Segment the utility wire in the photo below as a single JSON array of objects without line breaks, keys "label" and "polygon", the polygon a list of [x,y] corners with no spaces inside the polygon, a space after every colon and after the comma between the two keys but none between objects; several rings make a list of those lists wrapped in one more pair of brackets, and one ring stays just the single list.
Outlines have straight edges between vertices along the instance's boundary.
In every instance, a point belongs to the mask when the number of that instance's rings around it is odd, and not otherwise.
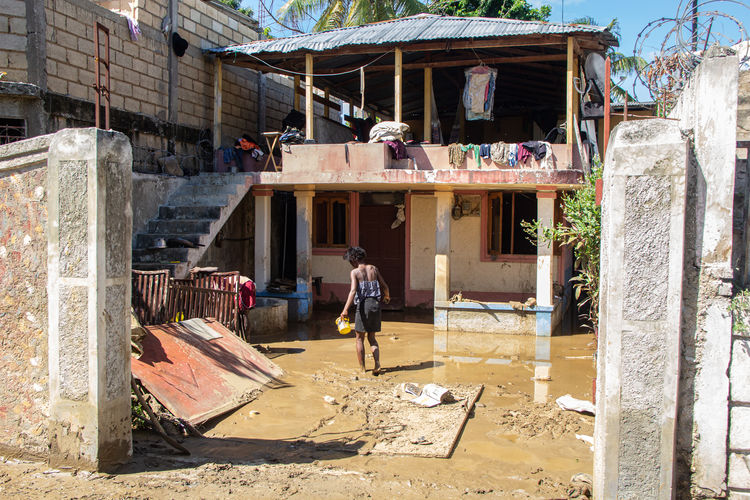
[{"label": "utility wire", "polygon": [[[394,50],[390,50],[380,55],[371,61],[361,66],[354,69],[335,73],[313,74],[310,76],[317,77],[322,77],[339,76],[359,72],[376,62],[393,51]],[[243,54],[255,59],[268,67],[276,70],[281,73],[287,73],[302,76],[308,76],[308,74],[304,72],[298,72],[278,67],[271,64],[252,54]],[[237,62],[237,55],[242,53],[238,51],[234,51],[234,61]]]}]

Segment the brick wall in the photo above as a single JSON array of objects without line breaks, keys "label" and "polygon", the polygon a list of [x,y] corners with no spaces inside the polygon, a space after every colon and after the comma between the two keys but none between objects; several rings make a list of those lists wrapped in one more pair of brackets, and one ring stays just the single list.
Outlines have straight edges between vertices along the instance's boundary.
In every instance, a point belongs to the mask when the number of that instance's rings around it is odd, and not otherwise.
[{"label": "brick wall", "polygon": [[[0,147],[0,329],[3,339],[3,347],[0,353],[0,370],[3,382],[0,386],[0,453],[15,453],[23,449],[27,454],[43,456],[48,453],[47,434],[48,403],[47,316],[47,249],[46,165],[22,169],[7,166],[6,158],[32,141],[49,143],[47,136]],[[12,159],[16,164],[20,159],[16,157]]]},{"label": "brick wall", "polygon": [[24,0],[0,0],[0,48],[0,72],[8,73],[3,80],[24,82],[28,81],[26,50],[26,8]]}]

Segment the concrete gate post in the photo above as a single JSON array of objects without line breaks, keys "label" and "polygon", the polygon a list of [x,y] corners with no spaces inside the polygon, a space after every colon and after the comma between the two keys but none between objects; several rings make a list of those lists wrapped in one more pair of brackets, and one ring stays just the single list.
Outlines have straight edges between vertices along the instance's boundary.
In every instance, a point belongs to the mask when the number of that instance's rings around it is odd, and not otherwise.
[{"label": "concrete gate post", "polygon": [[[436,232],[435,267],[434,304],[445,303],[450,299],[450,250],[451,228],[451,212],[453,207],[454,197],[453,192],[435,192],[437,200],[436,207]],[[434,329],[439,330],[448,330],[448,310],[435,307],[434,312]]]},{"label": "concrete gate post", "polygon": [[49,147],[48,178],[48,272],[49,327],[50,463],[94,469],[103,469],[128,460],[132,453],[130,402],[130,287],[132,222],[131,191],[132,150],[128,138],[121,133],[90,128],[64,130],[56,134]]},{"label": "concrete gate post", "polygon": [[686,178],[688,159],[688,143],[675,122],[661,119],[621,123],[614,129],[604,168],[604,199],[602,221],[600,316],[598,344],[594,471],[596,498],[620,498],[673,499],[673,466],[675,454],[675,425],[678,394],[683,256],[685,240]]},{"label": "concrete gate post", "polygon": [[[541,336],[552,336],[552,314],[554,310],[553,271],[553,247],[551,242],[542,241],[540,228],[537,241],[536,276],[536,335]],[[554,226],[554,203],[558,193],[554,191],[537,191],[537,217],[543,227],[548,228]]]}]

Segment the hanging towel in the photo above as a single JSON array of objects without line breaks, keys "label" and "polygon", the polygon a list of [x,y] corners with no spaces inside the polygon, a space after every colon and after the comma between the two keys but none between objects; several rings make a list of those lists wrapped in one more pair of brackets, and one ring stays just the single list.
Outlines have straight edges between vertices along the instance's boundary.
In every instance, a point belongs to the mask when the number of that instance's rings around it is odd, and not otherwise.
[{"label": "hanging towel", "polygon": [[405,145],[402,141],[398,140],[384,140],[383,143],[389,147],[392,151],[392,158],[398,160],[408,159],[406,148]]},{"label": "hanging towel", "polygon": [[541,141],[529,141],[522,143],[523,148],[524,148],[533,155],[535,160],[539,161],[543,159],[546,155],[547,146],[545,142]]},{"label": "hanging towel", "polygon": [[479,153],[481,158],[491,158],[491,148],[490,144],[481,144],[479,147]]},{"label": "hanging towel", "polygon": [[462,151],[467,152],[471,150],[472,150],[477,164],[477,168],[481,168],[480,146],[478,145],[469,144],[465,146],[461,146]]},{"label": "hanging towel", "polygon": [[517,151],[518,149],[517,144],[512,144],[508,145],[508,152],[507,161],[510,167],[515,167],[517,163]]},{"label": "hanging towel", "polygon": [[501,166],[509,166],[508,159],[509,145],[503,142],[496,142],[491,145],[491,160]]},{"label": "hanging towel", "polygon": [[517,149],[517,162],[520,164],[525,164],[527,159],[531,157],[531,153],[521,144],[520,143],[516,145]]}]

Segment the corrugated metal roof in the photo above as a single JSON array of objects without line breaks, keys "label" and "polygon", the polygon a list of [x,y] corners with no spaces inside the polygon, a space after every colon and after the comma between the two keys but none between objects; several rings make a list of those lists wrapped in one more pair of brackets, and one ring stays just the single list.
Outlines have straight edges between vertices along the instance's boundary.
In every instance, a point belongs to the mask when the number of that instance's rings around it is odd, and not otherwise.
[{"label": "corrugated metal roof", "polygon": [[284,53],[302,50],[316,52],[320,52],[346,46],[367,45],[380,45],[422,41],[493,38],[498,37],[585,33],[601,34],[606,42],[614,44],[615,40],[605,27],[586,25],[576,25],[495,18],[463,17],[451,17],[428,14],[419,14],[414,16],[354,27],[350,27],[277,39],[255,41],[251,43],[209,49],[205,52],[224,54],[241,54]]}]

